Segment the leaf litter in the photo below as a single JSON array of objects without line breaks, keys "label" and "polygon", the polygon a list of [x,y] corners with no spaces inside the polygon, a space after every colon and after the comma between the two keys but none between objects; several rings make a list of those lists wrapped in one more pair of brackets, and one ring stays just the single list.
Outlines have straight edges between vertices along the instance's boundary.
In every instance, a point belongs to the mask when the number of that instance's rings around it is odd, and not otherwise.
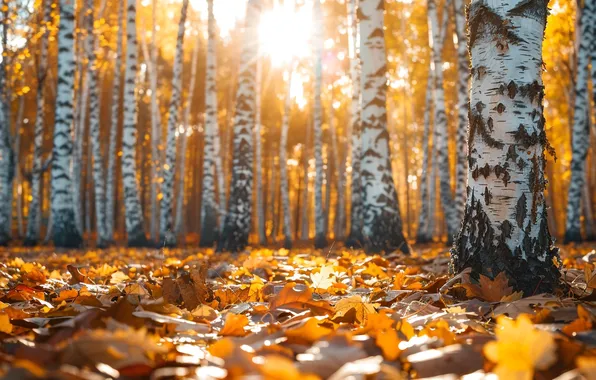
[{"label": "leaf litter", "polygon": [[408,257],[397,254],[370,257],[360,251],[337,249],[332,251],[252,249],[238,255],[216,254],[211,250],[187,249],[163,250],[115,249],[59,252],[36,249],[14,248],[0,252],[0,376],[9,379],[63,378],[67,379],[140,378],[163,379],[214,379],[257,378],[286,380],[364,378],[392,379],[497,375],[511,379],[554,378],[593,378],[596,371],[596,253],[589,245],[562,247],[562,286],[556,295],[515,293],[504,273],[473,279],[467,271],[451,278],[448,272],[449,255],[445,247],[429,246]]}]

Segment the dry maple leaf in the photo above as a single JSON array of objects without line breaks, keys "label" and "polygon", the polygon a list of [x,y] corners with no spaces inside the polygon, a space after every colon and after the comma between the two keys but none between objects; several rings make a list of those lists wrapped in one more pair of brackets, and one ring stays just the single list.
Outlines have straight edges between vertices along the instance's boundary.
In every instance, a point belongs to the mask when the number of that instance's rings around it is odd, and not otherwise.
[{"label": "dry maple leaf", "polygon": [[223,327],[219,334],[219,335],[224,336],[234,336],[241,337],[247,335],[248,332],[244,329],[249,323],[248,318],[244,315],[240,314],[236,314],[229,312],[226,316],[225,322]]},{"label": "dry maple leaf", "polygon": [[2,313],[4,314],[0,314],[0,332],[4,333],[9,334],[12,332],[13,326],[10,322],[10,317],[6,314]]},{"label": "dry maple leaf", "polygon": [[320,314],[326,314],[332,312],[333,308],[325,301],[316,301],[312,299],[312,292],[308,287],[301,290],[296,288],[294,281],[286,284],[279,294],[271,299],[270,304],[270,310],[275,310],[279,308],[299,309],[300,310],[309,309],[314,312]]},{"label": "dry maple leaf", "polygon": [[397,359],[401,351],[398,346],[400,341],[396,329],[389,329],[377,335],[375,342],[378,347],[381,348],[384,357],[388,360],[392,361]]},{"label": "dry maple leaf", "polygon": [[484,347],[483,352],[489,360],[497,364],[494,371],[501,379],[519,379],[528,380],[532,379],[535,369],[542,370],[548,369],[556,360],[556,352],[557,346],[551,333],[536,329],[527,315],[520,315],[516,321],[501,315],[497,320],[496,341],[488,342]]},{"label": "dry maple leaf", "polygon": [[324,327],[320,326],[317,318],[309,318],[304,324],[299,327],[294,328],[286,330],[285,333],[286,337],[288,337],[290,342],[304,343],[311,344],[319,340],[323,337],[331,334],[334,330]]},{"label": "dry maple leaf", "polygon": [[[480,274],[479,284],[463,283],[465,284],[460,285],[466,289],[466,295],[469,297],[476,297],[489,302],[499,302],[505,297],[511,296],[513,293],[513,288],[508,285],[509,281],[505,272],[501,272],[493,280],[486,276]],[[513,298],[519,299],[521,295],[517,295]],[[508,303],[516,299],[507,299]]]},{"label": "dry maple leaf", "polygon": [[334,274],[334,270],[333,266],[325,265],[320,269],[318,273],[315,273],[310,275],[312,286],[317,289],[321,289],[325,290],[332,286],[336,282],[336,278]]},{"label": "dry maple leaf", "polygon": [[301,373],[295,365],[293,361],[280,355],[268,355],[266,356],[259,356],[254,358],[253,361],[257,364],[260,371],[265,379],[294,380],[316,380],[320,378],[317,375]]},{"label": "dry maple leaf", "polygon": [[373,304],[364,302],[360,295],[355,295],[350,297],[341,299],[335,306],[335,310],[334,319],[343,317],[352,310],[356,313],[354,317],[356,322],[361,323],[366,323],[368,315],[377,313]]}]

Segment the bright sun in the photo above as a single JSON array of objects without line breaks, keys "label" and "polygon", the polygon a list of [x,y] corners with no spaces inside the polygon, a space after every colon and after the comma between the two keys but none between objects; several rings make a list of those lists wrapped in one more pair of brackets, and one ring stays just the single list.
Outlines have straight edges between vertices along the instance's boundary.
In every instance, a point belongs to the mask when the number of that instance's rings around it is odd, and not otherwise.
[{"label": "bright sun", "polygon": [[312,27],[312,16],[311,7],[307,5],[296,7],[293,1],[284,1],[283,5],[276,4],[273,9],[267,11],[262,14],[259,29],[260,48],[261,54],[271,57],[273,65],[278,66],[289,63],[295,58],[301,58],[310,55],[310,42]]}]

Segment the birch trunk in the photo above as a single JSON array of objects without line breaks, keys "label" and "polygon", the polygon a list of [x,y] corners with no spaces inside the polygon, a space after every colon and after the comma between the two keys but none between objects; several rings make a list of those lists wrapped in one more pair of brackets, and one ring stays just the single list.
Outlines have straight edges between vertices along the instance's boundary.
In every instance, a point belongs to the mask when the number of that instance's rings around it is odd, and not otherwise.
[{"label": "birch trunk", "polygon": [[247,7],[246,24],[244,34],[244,43],[240,60],[239,80],[236,98],[236,111],[234,125],[232,180],[228,205],[228,209],[221,238],[218,245],[218,250],[231,251],[235,252],[244,249],[247,244],[251,226],[252,212],[253,154],[253,135],[255,119],[255,111],[256,61],[258,53],[258,46],[255,42],[258,37],[258,29],[261,5],[259,0],[249,0]]},{"label": "birch trunk", "polygon": [[428,76],[425,100],[424,123],[424,128],[422,140],[422,149],[423,153],[422,164],[422,172],[420,178],[420,188],[421,202],[416,241],[418,243],[427,243],[432,241],[432,231],[429,229],[430,225],[430,220],[433,216],[430,212],[429,185],[429,159],[432,155],[430,151],[430,115],[432,111],[432,101],[434,74],[432,67],[430,67]]},{"label": "birch trunk", "polygon": [[[7,71],[6,56],[4,56],[0,65],[0,246],[7,245],[12,237],[11,232],[12,210],[12,186],[14,175],[14,153],[11,146],[9,100],[7,85]],[[7,51],[7,27],[8,11],[7,4],[3,3],[2,20],[2,44],[3,52]]]},{"label": "birch trunk", "polygon": [[559,271],[555,264],[558,259],[557,249],[553,247],[548,227],[544,194],[546,182],[544,174],[545,158],[544,150],[550,148],[545,133],[545,120],[543,115],[542,44],[548,11],[546,0],[504,0],[488,3],[483,0],[473,0],[468,13],[469,41],[472,63],[472,75],[468,170],[468,194],[462,227],[452,250],[453,269],[458,272],[470,266],[474,279],[480,274],[493,278],[503,271],[509,279],[509,284],[527,296],[552,291],[558,285]]},{"label": "birch trunk", "polygon": [[362,0],[358,11],[360,30],[360,50],[362,66],[362,142],[362,152],[361,167],[364,215],[363,235],[367,252],[388,252],[398,249],[407,254],[411,251],[403,235],[398,200],[392,173],[390,157],[389,136],[387,129],[386,98],[386,56],[383,24],[384,0]]},{"label": "birch trunk", "polygon": [[158,238],[159,231],[158,216],[158,203],[157,196],[159,191],[158,187],[159,185],[158,178],[160,175],[161,156],[159,150],[159,145],[161,141],[161,133],[162,129],[159,102],[157,95],[157,78],[158,74],[157,61],[158,50],[156,41],[157,27],[157,0],[152,0],[152,31],[150,59],[146,60],[150,79],[151,99],[151,174],[150,205],[151,209],[150,214],[150,225],[149,232],[150,238],[155,242]]},{"label": "birch trunk", "polygon": [[462,219],[465,206],[467,182],[466,172],[467,170],[467,137],[468,123],[469,101],[469,83],[470,79],[469,68],[469,60],[466,37],[464,6],[464,0],[452,0],[454,7],[455,29],[455,35],[457,39],[457,109],[458,123],[457,121],[456,150],[457,156],[455,175],[455,187],[454,206],[458,224]]},{"label": "birch trunk", "polygon": [[313,126],[312,123],[306,123],[306,134],[303,152],[303,187],[300,201],[301,203],[301,240],[305,241],[310,238],[310,230],[309,207],[310,202],[309,195],[309,182],[310,184],[309,171],[310,165],[309,158],[311,155],[311,131]]},{"label": "birch trunk", "polygon": [[121,107],[121,76],[122,64],[124,27],[123,23],[125,2],[123,0],[118,7],[118,26],[117,43],[112,91],[111,120],[109,139],[106,190],[106,233],[110,240],[113,240],[114,233],[115,213],[115,193],[117,188],[116,173],[118,142],[117,142],[120,113]]},{"label": "birch trunk", "polygon": [[[333,154],[333,162],[336,175],[336,192],[337,196],[336,205],[336,211],[334,223],[334,240],[342,240],[345,236],[345,162],[341,159],[340,155],[336,125],[334,115],[332,114],[329,119],[329,131],[331,139],[331,147]],[[332,100],[331,105],[330,112],[334,113],[333,102]],[[332,180],[329,175],[328,181]],[[328,209],[330,209],[329,202],[328,205]],[[327,194],[331,194],[329,190]]]},{"label": "birch trunk", "polygon": [[74,55],[74,0],[59,0],[60,20],[58,36],[58,76],[56,102],[53,153],[51,176],[51,208],[53,241],[56,247],[71,248],[76,248],[82,245],[82,235],[76,225],[74,211],[75,205],[72,193],[71,169],[73,146],[72,135],[73,121],[74,75],[75,66]]},{"label": "birch trunk", "polygon": [[186,104],[185,108],[183,124],[185,128],[185,133],[181,135],[182,143],[182,148],[180,154],[180,164],[178,188],[176,207],[176,216],[174,229],[177,236],[185,233],[186,229],[184,224],[185,184],[186,162],[186,156],[188,143],[190,124],[190,114],[192,107],[196,82],[196,76],[198,65],[198,61],[200,42],[200,38],[197,34],[192,54],[191,69],[191,73]]},{"label": "birch trunk", "polygon": [[571,180],[569,186],[566,220],[565,243],[582,241],[581,226],[581,200],[583,187],[586,180],[586,162],[590,143],[589,118],[589,96],[588,89],[590,53],[594,36],[593,15],[596,5],[594,0],[586,0],[581,14],[580,25],[580,37],[575,84],[575,100],[573,117],[572,140]]},{"label": "birch trunk", "polygon": [[[292,245],[292,229],[291,216],[288,173],[287,158],[287,147],[291,108],[292,103],[291,94],[291,86],[293,73],[295,68],[293,66],[290,70],[288,80],[284,104],[284,112],[282,116],[282,120],[280,137],[279,154],[281,197],[283,217],[283,223],[284,245],[285,249],[290,249]],[[275,217],[272,214],[272,219]],[[272,183],[274,182],[272,178]]]},{"label": "birch trunk", "polygon": [[137,180],[136,151],[137,145],[137,105],[136,92],[137,58],[136,4],[135,0],[128,0],[127,9],[127,48],[125,64],[124,89],[123,129],[122,140],[122,173],[125,210],[125,219],[128,247],[134,247],[147,246],[147,241],[145,234],[142,208],[140,200],[139,187]]},{"label": "birch trunk", "polygon": [[172,88],[172,94],[170,103],[167,129],[166,158],[163,173],[162,194],[160,216],[160,240],[162,245],[171,247],[176,245],[176,234],[174,233],[173,216],[173,206],[174,184],[176,168],[176,131],[178,127],[179,110],[180,108],[182,79],[184,38],[185,30],[185,23],[189,0],[183,0],[182,5],[178,29],[176,48],[173,71]]},{"label": "birch trunk", "polygon": [[218,111],[216,77],[217,60],[216,51],[216,22],[213,9],[213,0],[208,0],[208,36],[206,60],[205,99],[205,132],[204,137],[202,189],[200,246],[205,247],[211,247],[217,241],[219,232],[219,226],[217,222],[218,214],[218,205],[216,201],[215,184],[215,176],[221,176],[221,173],[217,173],[216,161],[216,157],[220,156],[219,147],[216,143],[216,138],[218,134],[218,122],[217,115]]},{"label": "birch trunk", "polygon": [[43,17],[42,25],[44,25],[43,35],[40,38],[40,49],[37,73],[36,115],[34,131],[34,147],[31,180],[31,199],[29,203],[29,211],[25,241],[25,245],[30,246],[36,245],[40,238],[41,216],[41,184],[43,172],[42,169],[42,155],[45,117],[44,111],[45,101],[45,94],[44,87],[48,69],[47,65],[48,51],[48,42],[49,34],[48,25],[51,21],[52,0],[44,0],[42,5],[43,9]]},{"label": "birch trunk", "polygon": [[351,87],[351,103],[349,129],[352,132],[348,134],[351,140],[350,148],[351,180],[351,197],[350,232],[345,244],[349,247],[361,247],[364,241],[362,235],[364,216],[363,212],[362,183],[360,169],[361,161],[361,70],[359,49],[360,41],[360,34],[357,17],[357,4],[359,0],[349,0],[348,5],[348,36],[350,65]]},{"label": "birch trunk", "polygon": [[19,97],[19,102],[16,121],[15,122],[14,155],[13,169],[15,174],[14,182],[17,188],[16,210],[17,216],[17,231],[19,239],[23,237],[23,207],[22,203],[23,197],[22,191],[23,189],[22,182],[19,159],[20,159],[21,139],[21,132],[23,123],[23,119],[25,100],[25,93]]},{"label": "birch trunk", "polygon": [[265,211],[263,201],[263,183],[262,178],[263,174],[262,155],[262,142],[261,107],[261,97],[262,75],[262,64],[260,58],[257,62],[256,99],[255,133],[255,152],[256,192],[256,205],[257,231],[260,245],[266,245],[267,241],[265,229]]},{"label": "birch trunk", "polygon": [[315,248],[321,249],[327,245],[325,229],[327,213],[323,201],[323,190],[324,172],[322,130],[323,117],[323,113],[321,97],[322,89],[322,66],[323,44],[323,24],[320,0],[314,0],[313,14],[314,22],[314,31],[313,36],[315,65],[314,66],[315,73],[314,90],[314,105],[313,109],[314,127],[315,178]]},{"label": "birch trunk", "polygon": [[442,55],[444,38],[442,36],[435,0],[428,0],[428,9],[430,43],[432,50],[432,56],[434,68],[434,77],[435,81],[434,96],[434,118],[436,141],[436,151],[439,168],[440,190],[441,203],[447,227],[448,241],[450,243],[457,232],[457,227],[459,222],[453,200],[451,188],[450,163],[448,149],[447,120],[445,110],[445,98],[443,84]]}]

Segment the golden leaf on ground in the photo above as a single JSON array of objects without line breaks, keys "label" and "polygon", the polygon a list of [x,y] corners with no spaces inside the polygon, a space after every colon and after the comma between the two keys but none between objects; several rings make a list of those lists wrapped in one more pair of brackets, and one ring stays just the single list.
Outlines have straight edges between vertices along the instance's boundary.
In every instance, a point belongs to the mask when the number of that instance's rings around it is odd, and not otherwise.
[{"label": "golden leaf on ground", "polygon": [[484,354],[488,359],[496,364],[494,371],[501,379],[532,379],[535,370],[546,370],[556,361],[556,344],[551,333],[536,329],[527,315],[521,315],[515,320],[502,316],[497,319],[496,341],[488,342],[484,347]]},{"label": "golden leaf on ground", "polygon": [[9,334],[12,332],[13,326],[10,322],[10,318],[8,315],[4,314],[0,314],[0,332],[6,333]]},{"label": "golden leaf on ground", "polygon": [[214,309],[207,305],[200,305],[191,312],[192,315],[195,319],[200,320],[212,321],[216,319],[218,317],[218,313]]},{"label": "golden leaf on ground", "polygon": [[231,338],[224,338],[219,340],[210,346],[209,346],[208,350],[211,355],[222,358],[226,358],[228,356],[233,352],[235,345]]},{"label": "golden leaf on ground", "polygon": [[226,316],[225,322],[223,327],[219,334],[219,335],[224,336],[236,336],[241,337],[246,335],[248,333],[243,328],[249,324],[248,318],[244,315],[240,314],[235,314],[230,312]]},{"label": "golden leaf on ground", "polygon": [[317,289],[321,289],[326,290],[336,282],[336,278],[333,273],[334,273],[333,266],[327,265],[321,268],[318,272],[310,275],[312,286]]},{"label": "golden leaf on ground", "polygon": [[261,373],[265,379],[292,380],[315,380],[320,378],[315,375],[301,373],[295,366],[293,361],[285,357],[278,355],[269,355],[262,357],[255,357],[253,361],[258,364]]},{"label": "golden leaf on ground", "polygon": [[579,332],[591,330],[596,319],[592,313],[583,305],[579,304],[577,307],[578,318],[563,327],[562,330],[564,333],[570,336],[574,334]]},{"label": "golden leaf on ground", "polygon": [[[460,285],[466,289],[466,293],[468,297],[476,297],[489,302],[499,302],[505,297],[512,295],[514,289],[508,285],[509,281],[505,272],[501,272],[493,280],[486,276],[480,274],[479,284],[467,283]],[[508,302],[514,301],[513,299]],[[518,296],[513,297],[517,298]]]},{"label": "golden leaf on ground", "polygon": [[400,341],[398,337],[397,331],[394,329],[389,329],[377,335],[375,342],[379,348],[381,348],[384,357],[388,360],[392,361],[397,359],[401,350],[398,347]]},{"label": "golden leaf on ground", "polygon": [[595,289],[596,287],[596,266],[590,263],[586,263],[584,267],[584,275],[586,284],[588,288]]},{"label": "golden leaf on ground", "polygon": [[74,299],[75,298],[79,295],[79,292],[75,289],[68,289],[60,291],[59,296],[52,301],[56,302],[60,302]]},{"label": "golden leaf on ground", "polygon": [[298,309],[302,310],[306,309],[310,309],[314,312],[322,314],[331,312],[334,309],[325,301],[316,301],[312,299],[312,292],[308,287],[301,290],[296,288],[296,284],[294,282],[290,282],[284,286],[284,287],[277,296],[273,297],[270,302],[270,310],[274,310],[281,307],[285,308]]},{"label": "golden leaf on ground", "polygon": [[442,339],[444,345],[450,345],[455,343],[456,338],[454,333],[450,329],[449,323],[443,319],[439,319],[431,322],[426,325],[424,329],[420,331],[418,335],[422,336],[426,335],[430,337],[436,337]]},{"label": "golden leaf on ground", "polygon": [[333,332],[333,330],[328,328],[323,327],[319,325],[319,321],[315,318],[309,318],[302,326],[295,328],[286,330],[285,335],[293,342],[304,343],[308,343],[310,344]]},{"label": "golden leaf on ground", "polygon": [[349,311],[354,310],[355,312],[355,321],[361,323],[366,323],[367,319],[370,314],[376,314],[375,306],[373,304],[364,302],[360,295],[355,295],[348,298],[341,299],[335,306],[335,313],[333,319],[345,316]]}]

